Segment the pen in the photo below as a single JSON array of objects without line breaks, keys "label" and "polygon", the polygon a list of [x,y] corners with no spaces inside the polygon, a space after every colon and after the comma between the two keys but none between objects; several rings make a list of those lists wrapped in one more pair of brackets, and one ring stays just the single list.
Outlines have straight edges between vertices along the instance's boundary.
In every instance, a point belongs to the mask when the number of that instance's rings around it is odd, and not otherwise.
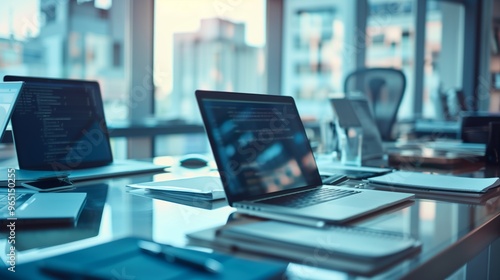
[{"label": "pen", "polygon": [[182,264],[211,273],[217,273],[221,272],[223,267],[221,263],[214,259],[207,257],[201,257],[191,253],[187,252],[179,252],[165,248],[161,245],[153,242],[140,240],[138,243],[138,245],[142,251],[146,253],[162,259],[170,263],[177,263]]},{"label": "pen", "polygon": [[102,280],[109,279],[104,277],[96,275],[92,275],[88,272],[84,271],[71,269],[60,265],[54,266],[56,265],[48,265],[43,263],[38,266],[43,272],[54,277],[61,279],[84,280]]}]

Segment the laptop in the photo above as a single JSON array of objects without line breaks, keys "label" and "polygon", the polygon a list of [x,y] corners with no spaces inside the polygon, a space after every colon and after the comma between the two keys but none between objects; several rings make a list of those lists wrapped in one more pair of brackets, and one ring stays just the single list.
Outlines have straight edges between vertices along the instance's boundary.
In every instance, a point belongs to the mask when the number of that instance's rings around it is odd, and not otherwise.
[{"label": "laptop", "polygon": [[[385,151],[381,136],[372,113],[369,100],[364,96],[353,93],[347,97],[343,95],[329,98],[330,103],[333,109],[336,119],[336,124],[339,128],[356,127],[360,127],[363,133],[362,150],[362,167],[341,165],[339,162],[332,161],[331,158],[317,161],[321,175],[326,175],[334,173],[344,175],[350,179],[363,179],[391,172],[393,169],[388,166],[386,160],[384,159]],[[379,168],[384,165],[386,168]]]},{"label": "laptop", "polygon": [[233,206],[241,213],[267,218],[287,221],[321,227],[327,223],[343,223],[403,202],[413,198],[414,194],[359,189],[337,186],[323,185],[312,150],[293,98],[288,96],[282,96],[197,90],[195,94],[229,205]]},{"label": "laptop", "polygon": [[[21,193],[16,187],[16,174],[14,169],[8,169],[9,171],[5,173],[8,178],[8,189],[3,189],[0,195],[0,222],[4,231],[8,225],[26,225],[75,224],[83,206],[86,198],[86,193],[47,193],[43,194],[37,193]],[[0,138],[2,137],[8,124],[9,120],[24,84],[23,82],[4,82],[0,84],[0,126],[2,129],[0,133]]]},{"label": "laptop", "polygon": [[44,78],[13,76],[5,76],[3,81],[24,81],[25,83],[11,120],[15,145],[20,172],[18,180],[31,180],[41,177],[46,177],[56,172],[67,174],[70,179],[75,180],[91,179],[125,174],[146,172],[163,171],[165,167],[146,162],[130,160],[115,161],[113,157],[109,138],[112,132],[108,131],[99,84],[95,81]]},{"label": "laptop", "polygon": [[363,96],[351,96],[349,97],[340,97],[338,98],[334,97],[330,98],[330,102],[337,118],[338,118],[338,125],[342,127],[361,127],[363,132],[362,157],[363,162],[374,159],[382,159],[384,155],[384,149],[382,139],[374,118],[371,109],[368,99]]}]

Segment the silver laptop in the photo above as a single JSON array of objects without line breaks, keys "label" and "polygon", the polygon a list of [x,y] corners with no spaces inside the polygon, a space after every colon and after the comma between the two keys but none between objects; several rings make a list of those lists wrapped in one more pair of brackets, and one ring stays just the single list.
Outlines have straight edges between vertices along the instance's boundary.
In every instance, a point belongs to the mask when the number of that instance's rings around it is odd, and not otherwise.
[{"label": "silver laptop", "polygon": [[[0,222],[4,227],[12,224],[17,225],[24,225],[75,224],[82,209],[87,195],[86,193],[47,193],[43,194],[35,193],[20,193],[16,179],[16,174],[14,169],[7,169],[5,174],[8,178],[8,186],[1,191],[0,196]],[[0,132],[0,138],[2,137],[7,126],[15,104],[23,86],[24,82],[0,82],[0,126],[2,130]]]},{"label": "silver laptop", "polygon": [[257,216],[319,226],[329,223],[345,222],[403,202],[413,198],[413,194],[357,189],[345,187],[322,185],[316,162],[293,98],[284,96],[207,91],[197,90],[196,96],[206,130],[226,194],[228,203],[240,212]]}]

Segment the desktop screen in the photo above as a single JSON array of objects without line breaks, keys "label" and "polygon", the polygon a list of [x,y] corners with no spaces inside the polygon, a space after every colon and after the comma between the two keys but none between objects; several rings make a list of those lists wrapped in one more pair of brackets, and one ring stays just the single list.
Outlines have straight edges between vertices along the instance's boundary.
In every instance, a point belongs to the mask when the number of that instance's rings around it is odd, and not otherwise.
[{"label": "desktop screen", "polygon": [[[273,192],[321,184],[315,161],[301,121],[294,103],[290,102],[257,101],[249,100],[236,100],[242,95],[234,94],[234,100],[227,100],[203,98],[200,105],[208,135],[211,139],[212,149],[221,174],[221,178],[233,199],[253,197]],[[267,100],[266,96],[261,95],[261,100]]]},{"label": "desktop screen", "polygon": [[24,77],[6,76],[3,80],[12,80],[25,81],[25,85],[16,105],[12,118],[12,126],[19,166],[23,169],[59,171],[106,165],[112,162],[112,156],[98,82]]}]

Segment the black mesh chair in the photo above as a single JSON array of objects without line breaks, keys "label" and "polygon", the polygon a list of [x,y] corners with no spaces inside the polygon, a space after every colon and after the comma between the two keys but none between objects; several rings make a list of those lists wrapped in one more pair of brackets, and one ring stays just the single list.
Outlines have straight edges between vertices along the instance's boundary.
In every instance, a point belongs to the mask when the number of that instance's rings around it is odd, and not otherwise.
[{"label": "black mesh chair", "polygon": [[362,68],[350,73],[347,77],[344,84],[344,91],[349,97],[349,93],[356,92],[361,92],[365,94],[371,102],[374,116],[383,141],[391,141],[395,139],[392,133],[393,129],[406,86],[406,79],[404,73],[399,70],[391,68]]}]

